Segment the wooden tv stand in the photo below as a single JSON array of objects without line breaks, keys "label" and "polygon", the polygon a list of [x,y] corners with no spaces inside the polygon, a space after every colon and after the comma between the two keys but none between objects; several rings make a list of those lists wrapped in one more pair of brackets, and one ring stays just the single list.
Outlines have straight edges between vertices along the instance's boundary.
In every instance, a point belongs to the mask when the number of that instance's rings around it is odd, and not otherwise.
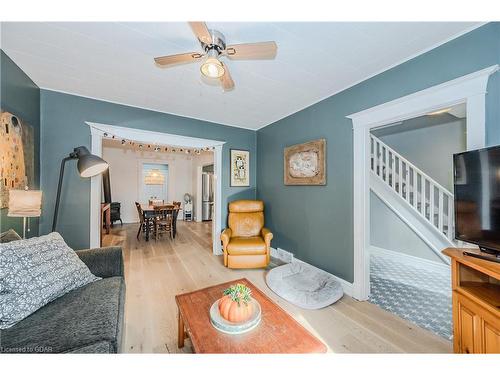
[{"label": "wooden tv stand", "polygon": [[453,319],[454,347],[454,353],[500,353],[500,263],[493,262],[465,255],[462,251],[473,252],[479,252],[479,250],[468,249],[446,248],[443,253],[451,258]]}]

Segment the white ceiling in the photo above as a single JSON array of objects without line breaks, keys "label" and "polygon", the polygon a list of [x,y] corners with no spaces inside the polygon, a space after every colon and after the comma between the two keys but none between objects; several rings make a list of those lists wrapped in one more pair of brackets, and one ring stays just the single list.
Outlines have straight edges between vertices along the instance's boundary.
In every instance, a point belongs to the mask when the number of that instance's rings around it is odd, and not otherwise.
[{"label": "white ceiling", "polygon": [[208,27],[224,32],[228,44],[274,40],[278,43],[278,54],[276,60],[258,61],[227,61],[236,86],[234,90],[223,93],[221,88],[207,85],[200,78],[199,63],[161,69],[154,65],[152,57],[200,50],[199,45],[187,23],[1,23],[1,47],[32,79],[41,88],[70,93],[238,127],[257,129],[276,121],[466,32],[480,25],[472,22],[444,23],[309,23],[305,22],[273,23],[229,23],[207,22]]}]

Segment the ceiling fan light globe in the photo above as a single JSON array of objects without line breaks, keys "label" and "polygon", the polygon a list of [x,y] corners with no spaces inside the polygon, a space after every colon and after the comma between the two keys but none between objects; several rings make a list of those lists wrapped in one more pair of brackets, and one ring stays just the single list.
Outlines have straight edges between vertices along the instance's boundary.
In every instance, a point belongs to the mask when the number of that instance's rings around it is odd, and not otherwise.
[{"label": "ceiling fan light globe", "polygon": [[218,59],[210,57],[202,65],[200,69],[202,74],[210,78],[219,78],[223,76],[225,72],[224,68],[222,64]]}]

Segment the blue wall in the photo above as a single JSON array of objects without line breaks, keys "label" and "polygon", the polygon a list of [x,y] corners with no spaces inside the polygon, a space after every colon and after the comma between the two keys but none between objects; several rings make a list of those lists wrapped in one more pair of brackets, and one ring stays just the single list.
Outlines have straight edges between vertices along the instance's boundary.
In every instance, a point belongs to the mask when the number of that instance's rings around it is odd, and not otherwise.
[{"label": "blue wall", "polygon": [[[41,138],[41,186],[44,193],[44,201],[43,212],[40,223],[40,234],[48,233],[51,227],[59,170],[61,159],[68,155],[74,147],[82,145],[90,147],[90,129],[84,122],[86,121],[181,135],[225,141],[223,149],[222,182],[222,196],[223,226],[226,220],[226,207],[228,202],[239,198],[254,199],[256,192],[256,133],[253,131],[157,112],[45,90],[41,90],[41,122],[43,131]],[[90,180],[79,177],[74,162],[69,162],[66,168],[57,230],[61,233],[70,246],[76,249],[89,247],[89,222]],[[229,151],[232,147],[250,150],[251,184],[250,188],[235,188],[229,186]]]},{"label": "blue wall", "polygon": [[[266,202],[266,225],[274,232],[273,247],[279,247],[292,252],[299,258],[328,271],[348,281],[353,281],[353,176],[352,124],[345,116],[365,109],[496,64],[500,63],[500,23],[491,23],[482,27],[322,101],[259,130],[257,135],[258,155],[257,196]],[[327,138],[327,186],[283,186],[283,147],[319,138]],[[487,144],[500,144],[500,85],[499,72],[490,78],[487,97]]]},{"label": "blue wall", "polygon": [[[30,186],[30,189],[38,189],[40,176],[39,160],[40,140],[40,91],[38,87],[2,50],[0,50],[0,106],[2,110],[12,113],[33,127],[34,131],[34,162],[35,186]],[[4,231],[11,228],[22,235],[23,230],[22,226],[23,218],[11,218],[7,217],[7,209],[2,209],[0,213],[0,231]],[[38,233],[38,219],[33,217],[30,221],[31,232],[26,236],[36,236]]]},{"label": "blue wall", "polygon": [[[17,113],[37,129],[41,126],[40,154],[41,186],[44,193],[44,203],[40,226],[41,234],[50,231],[60,161],[77,145],[90,146],[90,133],[84,122],[89,121],[226,141],[223,156],[223,209],[229,201],[242,198],[253,198],[255,194],[266,202],[266,223],[274,232],[273,246],[291,251],[301,258],[349,281],[353,281],[352,146],[352,127],[347,115],[455,78],[500,62],[500,23],[491,23],[301,111],[255,132],[112,103],[38,89],[30,79],[2,53],[2,108]],[[88,247],[90,182],[79,177],[73,165],[68,165],[64,185],[58,229],[74,249]],[[318,138],[327,138],[327,186],[283,186],[283,147]],[[229,152],[230,148],[248,149],[251,153],[251,188],[229,188]],[[498,73],[489,79],[487,100],[487,144],[500,144],[500,79]],[[6,222],[2,212],[2,229]]]}]

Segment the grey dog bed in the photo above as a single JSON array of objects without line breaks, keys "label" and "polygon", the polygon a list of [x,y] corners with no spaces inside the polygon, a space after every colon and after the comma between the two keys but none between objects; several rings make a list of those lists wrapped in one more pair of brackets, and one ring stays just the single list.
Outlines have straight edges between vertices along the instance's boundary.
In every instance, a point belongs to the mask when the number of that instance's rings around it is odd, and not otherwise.
[{"label": "grey dog bed", "polygon": [[270,289],[286,300],[299,307],[307,309],[319,309],[327,306],[339,300],[343,295],[343,290],[341,284],[328,273],[308,264],[300,262],[294,262],[271,269],[266,276],[266,282]]}]

